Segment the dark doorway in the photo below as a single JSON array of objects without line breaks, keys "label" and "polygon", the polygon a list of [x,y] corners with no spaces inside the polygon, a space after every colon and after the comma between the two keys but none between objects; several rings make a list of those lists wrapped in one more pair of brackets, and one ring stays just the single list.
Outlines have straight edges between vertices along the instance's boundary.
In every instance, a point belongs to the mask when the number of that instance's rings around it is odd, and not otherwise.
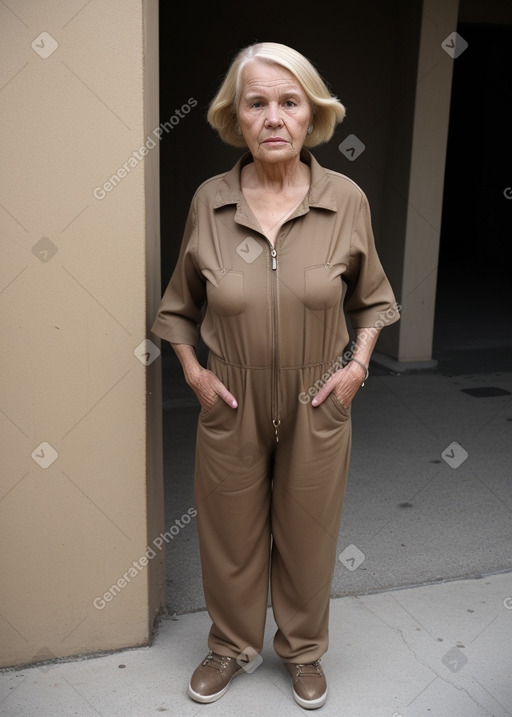
[{"label": "dark doorway", "polygon": [[452,95],[444,194],[435,323],[433,358],[437,359],[441,372],[453,375],[511,370],[512,362],[512,285],[510,278],[512,199],[512,27],[504,26],[460,23],[457,30],[469,46],[454,62]]}]

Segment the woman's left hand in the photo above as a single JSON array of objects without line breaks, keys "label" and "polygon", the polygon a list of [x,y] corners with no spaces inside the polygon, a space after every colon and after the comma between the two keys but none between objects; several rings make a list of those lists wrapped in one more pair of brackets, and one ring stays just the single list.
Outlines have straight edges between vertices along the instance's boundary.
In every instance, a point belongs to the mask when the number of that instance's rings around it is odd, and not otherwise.
[{"label": "woman's left hand", "polygon": [[355,362],[349,362],[345,367],[335,372],[325,383],[312,400],[312,406],[316,407],[323,403],[330,393],[333,391],[336,397],[344,407],[349,408],[355,396],[365,379],[364,369],[360,365]]}]

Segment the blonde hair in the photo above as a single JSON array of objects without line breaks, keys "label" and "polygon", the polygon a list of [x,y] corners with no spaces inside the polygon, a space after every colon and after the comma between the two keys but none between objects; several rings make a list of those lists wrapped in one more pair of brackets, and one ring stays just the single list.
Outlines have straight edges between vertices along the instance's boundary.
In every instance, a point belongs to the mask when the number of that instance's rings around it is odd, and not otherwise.
[{"label": "blonde hair", "polygon": [[299,52],[283,44],[270,42],[263,42],[250,45],[239,51],[232,61],[219,89],[208,107],[207,120],[211,127],[216,130],[223,141],[235,147],[246,147],[244,139],[236,132],[237,122],[237,109],[242,87],[242,72],[247,63],[257,60],[280,66],[291,72],[302,87],[308,97],[314,116],[312,133],[306,136],[304,146],[313,147],[330,140],[337,125],[343,121],[346,111],[340,100],[330,92],[325,82],[311,62]]}]

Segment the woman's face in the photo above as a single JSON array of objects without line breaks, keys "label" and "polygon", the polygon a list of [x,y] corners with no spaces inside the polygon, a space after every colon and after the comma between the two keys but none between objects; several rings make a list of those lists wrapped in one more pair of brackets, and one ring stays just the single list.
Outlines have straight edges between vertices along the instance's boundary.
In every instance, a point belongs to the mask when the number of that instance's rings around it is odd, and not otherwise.
[{"label": "woman's face", "polygon": [[303,146],[312,117],[311,107],[307,95],[292,73],[282,67],[255,60],[246,65],[242,73],[243,84],[238,109],[238,121],[241,131],[249,150],[255,159],[267,162],[275,163],[288,160],[299,154]]}]

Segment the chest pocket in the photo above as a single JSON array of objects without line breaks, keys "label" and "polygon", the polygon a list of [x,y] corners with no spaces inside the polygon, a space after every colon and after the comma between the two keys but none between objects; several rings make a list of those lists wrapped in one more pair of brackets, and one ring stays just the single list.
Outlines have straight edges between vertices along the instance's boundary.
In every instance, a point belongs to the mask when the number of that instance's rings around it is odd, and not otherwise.
[{"label": "chest pocket", "polygon": [[208,276],[207,289],[207,298],[208,304],[219,316],[230,317],[238,315],[244,312],[245,308],[244,285],[244,277],[243,272],[222,270],[212,270],[207,272]]},{"label": "chest pocket", "polygon": [[307,308],[314,310],[324,310],[329,308],[336,304],[341,302],[343,293],[343,287],[341,277],[332,265],[321,265],[306,267],[304,271],[304,303]]}]

